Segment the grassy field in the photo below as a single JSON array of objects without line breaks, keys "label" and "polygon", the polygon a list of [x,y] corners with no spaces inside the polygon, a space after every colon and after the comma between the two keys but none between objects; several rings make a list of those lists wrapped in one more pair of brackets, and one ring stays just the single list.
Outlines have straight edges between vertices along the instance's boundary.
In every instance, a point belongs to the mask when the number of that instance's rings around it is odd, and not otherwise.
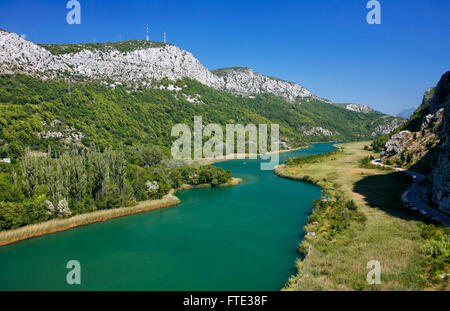
[{"label": "grassy field", "polygon": [[[448,279],[438,278],[438,282],[431,282],[428,273],[430,261],[421,249],[425,242],[422,220],[404,208],[400,200],[402,193],[410,187],[411,179],[405,174],[376,169],[362,168],[359,163],[363,158],[374,154],[363,149],[367,142],[341,144],[342,150],[314,163],[305,163],[277,168],[276,173],[281,176],[298,180],[304,180],[320,185],[326,198],[322,198],[322,209],[316,201],[316,209],[305,228],[309,232],[316,231],[316,238],[306,236],[299,249],[306,255],[297,261],[298,274],[291,277],[284,290],[401,290],[448,289]],[[343,228],[339,228],[336,214],[332,206],[344,205],[350,201],[356,202],[357,208],[352,216],[345,215],[348,220]],[[381,285],[369,285],[366,278],[369,271],[366,264],[373,260],[379,261],[381,266]],[[317,220],[319,224],[313,225],[311,220]]]}]

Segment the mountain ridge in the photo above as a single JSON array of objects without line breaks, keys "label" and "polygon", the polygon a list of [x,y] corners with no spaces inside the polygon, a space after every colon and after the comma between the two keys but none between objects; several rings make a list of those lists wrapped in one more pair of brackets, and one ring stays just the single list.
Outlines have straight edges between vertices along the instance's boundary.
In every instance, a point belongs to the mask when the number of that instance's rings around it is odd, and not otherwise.
[{"label": "mountain ridge", "polygon": [[396,116],[399,117],[407,119],[409,119],[417,109],[419,107],[415,106],[417,107],[413,107],[405,109],[404,109],[397,113]]},{"label": "mountain ridge", "polygon": [[43,152],[49,147],[60,149],[65,145],[89,149],[90,144],[118,147],[122,144],[154,144],[167,147],[171,144],[170,128],[179,122],[190,124],[195,116],[203,115],[205,122],[223,125],[236,123],[245,124],[279,124],[282,143],[286,148],[306,145],[311,142],[324,141],[358,140],[371,138],[388,133],[404,121],[369,109],[346,109],[319,98],[298,84],[262,75],[249,68],[237,67],[209,71],[191,54],[173,45],[149,42],[143,40],[104,44],[38,45],[28,41],[13,33],[0,32],[0,107],[2,111],[0,122],[3,127],[0,133],[0,156],[14,158],[20,156],[28,146]]},{"label": "mountain ridge", "polygon": [[174,81],[185,78],[193,79],[214,89],[247,96],[267,92],[281,97],[290,102],[294,102],[298,99],[311,98],[320,99],[302,86],[296,83],[262,75],[249,68],[236,70],[228,69],[224,75],[217,75],[205,67],[189,52],[181,49],[174,45],[151,41],[139,40],[110,43],[58,44],[35,44],[22,38],[16,34],[0,30],[0,73],[10,74],[19,71],[26,74],[36,75],[42,78],[64,77],[74,79],[103,80],[111,81],[111,86],[125,83],[131,86],[149,88],[152,81],[167,78]]}]

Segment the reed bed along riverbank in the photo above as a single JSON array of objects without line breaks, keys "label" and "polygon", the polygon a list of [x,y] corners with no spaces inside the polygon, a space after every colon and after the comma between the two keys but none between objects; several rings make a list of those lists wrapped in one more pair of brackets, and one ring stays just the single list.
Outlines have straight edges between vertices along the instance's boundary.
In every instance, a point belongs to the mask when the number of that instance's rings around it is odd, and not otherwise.
[{"label": "reed bed along riverbank", "polygon": [[55,219],[41,223],[26,226],[12,230],[0,232],[0,246],[6,245],[27,239],[48,234],[71,229],[77,227],[125,216],[149,211],[168,207],[176,205],[180,203],[180,200],[175,196],[170,194],[159,200],[143,201],[134,206],[91,212],[78,215],[69,218]]},{"label": "reed bed along riverbank", "polygon": [[[116,218],[150,211],[177,205],[181,202],[174,194],[177,192],[173,189],[170,193],[160,200],[143,201],[134,206],[91,212],[78,215],[69,218],[55,219],[41,223],[26,226],[12,230],[4,231],[0,232],[0,246],[2,246],[28,239],[74,228]],[[241,178],[232,178],[228,183],[216,186],[219,187],[231,187],[236,186],[243,182]],[[195,186],[185,185],[178,190],[186,190],[196,188],[210,188],[214,186],[208,184]]]}]

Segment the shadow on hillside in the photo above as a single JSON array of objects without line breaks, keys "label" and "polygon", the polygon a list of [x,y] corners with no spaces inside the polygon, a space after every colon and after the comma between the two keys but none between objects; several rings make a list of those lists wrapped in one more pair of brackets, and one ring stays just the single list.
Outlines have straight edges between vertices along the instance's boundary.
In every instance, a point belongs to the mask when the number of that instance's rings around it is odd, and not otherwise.
[{"label": "shadow on hillside", "polygon": [[411,187],[411,177],[405,173],[395,172],[394,173],[379,175],[368,176],[357,182],[353,187],[353,191],[364,196],[368,204],[372,207],[379,208],[392,215],[407,220],[424,220],[414,212],[404,207],[401,201],[401,197],[404,192]]},{"label": "shadow on hillside", "polygon": [[433,148],[429,148],[429,150],[427,154],[421,158],[418,162],[411,166],[410,170],[417,172],[418,172],[424,175],[428,175],[431,171],[434,164],[435,165],[437,161],[437,148],[435,147]]}]

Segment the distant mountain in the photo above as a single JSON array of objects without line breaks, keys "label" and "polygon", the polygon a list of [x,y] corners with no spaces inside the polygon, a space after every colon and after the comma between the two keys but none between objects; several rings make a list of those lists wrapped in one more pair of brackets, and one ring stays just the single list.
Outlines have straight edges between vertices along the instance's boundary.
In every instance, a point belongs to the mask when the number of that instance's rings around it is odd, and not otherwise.
[{"label": "distant mountain", "polygon": [[417,108],[418,107],[413,107],[415,108],[411,108],[405,109],[399,112],[396,116],[399,117],[406,119],[408,119],[413,115]]}]

